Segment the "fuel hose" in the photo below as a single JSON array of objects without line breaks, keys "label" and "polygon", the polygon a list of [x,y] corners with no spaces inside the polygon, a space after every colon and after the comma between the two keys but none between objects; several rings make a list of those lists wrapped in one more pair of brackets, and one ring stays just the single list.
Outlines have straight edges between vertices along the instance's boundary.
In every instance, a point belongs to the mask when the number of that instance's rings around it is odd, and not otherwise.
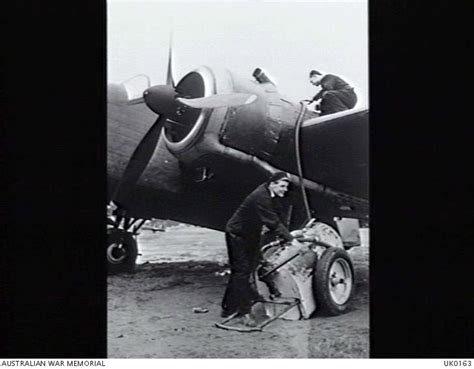
[{"label": "fuel hose", "polygon": [[301,159],[300,136],[301,126],[303,121],[304,113],[306,108],[306,104],[302,101],[300,103],[300,110],[297,121],[295,127],[295,148],[297,167],[299,179],[299,183],[302,196],[307,217],[307,219],[305,223],[310,220],[312,216],[305,187],[304,186],[303,179],[304,179]]}]

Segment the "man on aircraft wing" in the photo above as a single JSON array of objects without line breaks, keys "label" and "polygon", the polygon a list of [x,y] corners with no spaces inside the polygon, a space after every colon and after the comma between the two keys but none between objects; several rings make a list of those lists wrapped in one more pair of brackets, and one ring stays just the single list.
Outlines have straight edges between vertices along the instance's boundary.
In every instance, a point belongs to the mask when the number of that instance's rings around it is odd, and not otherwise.
[{"label": "man on aircraft wing", "polygon": [[357,96],[355,93],[353,88],[349,84],[339,77],[331,74],[322,75],[321,73],[315,70],[311,70],[309,75],[310,83],[316,86],[321,86],[321,90],[310,100],[306,100],[310,103],[321,100],[320,105],[321,115],[326,115],[350,109],[354,107],[357,101]]},{"label": "man on aircraft wing", "polygon": [[254,322],[250,316],[252,303],[258,295],[251,285],[250,278],[258,263],[261,230],[264,225],[271,231],[289,242],[294,238],[283,222],[280,199],[286,195],[290,181],[286,173],[279,172],[272,175],[268,181],[259,186],[246,198],[227,223],[226,228],[226,241],[231,269],[231,273],[227,288],[222,303],[222,316],[225,317],[237,312],[243,317],[245,323],[251,326]]}]

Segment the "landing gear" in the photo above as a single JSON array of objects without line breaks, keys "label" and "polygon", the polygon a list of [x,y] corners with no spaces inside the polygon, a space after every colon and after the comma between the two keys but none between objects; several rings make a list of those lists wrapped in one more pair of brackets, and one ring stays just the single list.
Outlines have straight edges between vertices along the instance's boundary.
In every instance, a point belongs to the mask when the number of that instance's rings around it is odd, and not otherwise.
[{"label": "landing gear", "polygon": [[107,261],[107,270],[109,274],[114,274],[122,272],[133,272],[135,268],[137,256],[138,254],[137,243],[132,234],[121,229],[112,228],[108,230],[107,239],[106,255]]},{"label": "landing gear", "polygon": [[335,247],[329,247],[323,253],[316,265],[313,282],[314,290],[316,301],[323,314],[330,315],[338,315],[343,313],[347,310],[354,287],[354,269],[350,258],[348,254],[343,248]]},{"label": "landing gear", "polygon": [[108,274],[115,274],[123,272],[133,272],[135,269],[138,250],[136,238],[138,235],[138,231],[143,225],[147,219],[143,219],[141,220],[128,217],[123,209],[116,209],[114,212],[116,219],[108,218],[108,223],[111,227],[107,231],[106,257]]}]

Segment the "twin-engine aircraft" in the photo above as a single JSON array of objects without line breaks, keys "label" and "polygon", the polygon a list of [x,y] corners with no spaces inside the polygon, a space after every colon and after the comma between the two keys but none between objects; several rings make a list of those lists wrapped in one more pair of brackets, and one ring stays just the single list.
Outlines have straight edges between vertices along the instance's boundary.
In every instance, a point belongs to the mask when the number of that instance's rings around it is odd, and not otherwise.
[{"label": "twin-engine aircraft", "polygon": [[111,271],[127,270],[134,266],[137,255],[136,233],[145,220],[152,218],[168,219],[223,231],[227,221],[246,196],[276,171],[284,171],[290,174],[293,192],[288,198],[288,223],[291,229],[298,228],[309,218],[314,217],[336,227],[334,219],[349,218],[367,221],[369,208],[368,197],[368,109],[359,108],[320,117],[302,102],[293,102],[279,93],[276,86],[263,70],[257,68],[251,78],[243,78],[227,70],[202,66],[186,74],[178,83],[174,82],[170,47],[166,85],[149,86],[143,92],[142,97],[132,99],[125,84],[108,84],[107,164],[108,186],[108,200],[117,205],[116,216],[108,232],[107,254],[108,266]]}]

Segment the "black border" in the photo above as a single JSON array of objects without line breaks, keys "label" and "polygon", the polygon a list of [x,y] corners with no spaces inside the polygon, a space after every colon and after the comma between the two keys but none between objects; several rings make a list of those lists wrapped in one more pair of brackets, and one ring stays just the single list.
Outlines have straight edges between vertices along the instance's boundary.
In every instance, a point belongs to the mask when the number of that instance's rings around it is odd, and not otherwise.
[{"label": "black border", "polygon": [[6,41],[2,51],[5,66],[3,70],[4,102],[2,131],[4,139],[2,143],[2,190],[4,209],[2,216],[2,312],[1,357],[37,358],[52,357],[106,357],[106,274],[103,255],[105,242],[105,174],[106,61],[105,57],[106,33],[106,13],[105,2],[93,0],[76,2],[9,2],[9,11],[3,12]]},{"label": "black border", "polygon": [[473,241],[472,226],[473,212],[469,209],[468,200],[471,194],[465,176],[469,161],[472,135],[468,131],[470,112],[469,93],[465,51],[469,24],[462,16],[473,13],[460,7],[462,3],[406,1],[380,1],[370,3],[370,65],[371,185],[371,256],[370,261],[371,281],[371,358],[474,358],[472,306],[473,296],[470,280],[471,260],[468,256]]},{"label": "black border", "polygon": [[[12,12],[3,13],[7,38],[4,53],[2,128],[2,192],[6,206],[2,207],[1,310],[3,329],[0,357],[106,357],[106,274],[102,247],[105,243],[105,164],[106,8],[104,0],[77,2],[9,2]],[[472,298],[469,251],[472,246],[472,212],[466,205],[471,191],[463,177],[471,171],[471,132],[464,131],[470,121],[469,80],[461,65],[471,45],[460,37],[469,35],[469,9],[457,9],[447,2],[398,1],[370,2],[371,193],[371,356],[379,358],[413,357],[424,358],[448,357],[455,358],[473,357]]]}]

